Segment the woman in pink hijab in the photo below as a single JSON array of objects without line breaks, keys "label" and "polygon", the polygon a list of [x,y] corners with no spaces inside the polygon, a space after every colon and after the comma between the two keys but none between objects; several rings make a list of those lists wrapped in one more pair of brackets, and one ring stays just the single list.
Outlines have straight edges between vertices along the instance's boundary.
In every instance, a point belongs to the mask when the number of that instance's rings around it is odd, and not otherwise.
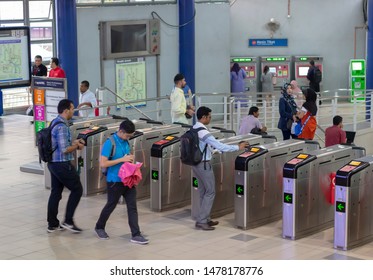
[{"label": "woman in pink hijab", "polygon": [[290,82],[291,88],[293,93],[302,93],[301,89],[298,87],[297,81],[293,80]]}]

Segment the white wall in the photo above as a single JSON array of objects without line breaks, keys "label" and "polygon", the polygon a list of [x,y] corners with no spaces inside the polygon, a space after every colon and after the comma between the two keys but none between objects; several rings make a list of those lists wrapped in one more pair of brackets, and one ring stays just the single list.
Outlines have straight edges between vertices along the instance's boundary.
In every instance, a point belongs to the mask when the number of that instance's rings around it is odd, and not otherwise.
[{"label": "white wall", "polygon": [[[319,55],[324,57],[323,89],[348,88],[348,70],[349,60],[354,56],[354,27],[363,25],[362,0],[290,0],[290,18],[288,18],[288,0],[237,0],[231,8],[231,56],[288,55]],[[281,25],[280,29],[275,33],[274,38],[288,38],[288,47],[282,48],[248,48],[248,38],[269,38],[270,34],[264,26],[271,18],[275,18]],[[365,34],[362,30],[358,32],[357,58],[364,58]]]}]

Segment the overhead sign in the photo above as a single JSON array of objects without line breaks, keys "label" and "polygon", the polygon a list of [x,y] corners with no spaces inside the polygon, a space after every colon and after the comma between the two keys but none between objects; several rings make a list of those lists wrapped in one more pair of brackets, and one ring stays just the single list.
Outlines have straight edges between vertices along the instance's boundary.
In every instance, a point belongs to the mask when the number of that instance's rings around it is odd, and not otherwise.
[{"label": "overhead sign", "polygon": [[249,39],[249,47],[287,47],[288,45],[288,39],[282,38],[284,39],[274,39],[270,38],[272,39]]}]

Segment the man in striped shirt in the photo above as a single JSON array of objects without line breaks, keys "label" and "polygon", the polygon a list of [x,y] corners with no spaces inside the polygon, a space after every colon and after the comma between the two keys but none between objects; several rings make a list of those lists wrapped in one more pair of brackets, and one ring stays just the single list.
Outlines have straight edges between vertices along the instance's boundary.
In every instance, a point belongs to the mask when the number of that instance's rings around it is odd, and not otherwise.
[{"label": "man in striped shirt", "polygon": [[[55,122],[60,122],[53,127],[51,134],[52,146],[53,148],[52,161],[48,163],[48,168],[51,174],[51,192],[48,203],[48,212],[47,217],[48,225],[47,232],[51,233],[57,230],[62,230],[66,229],[74,233],[80,233],[82,230],[76,226],[73,220],[73,216],[82,195],[83,190],[79,175],[71,162],[74,158],[73,152],[83,149],[85,143],[83,139],[72,140],[71,134],[68,121],[71,119],[74,113],[74,106],[72,100],[64,99],[59,102],[57,109],[59,114],[51,123],[52,126]],[[57,217],[59,204],[64,187],[68,188],[71,192],[67,203],[64,222],[61,225]]]}]

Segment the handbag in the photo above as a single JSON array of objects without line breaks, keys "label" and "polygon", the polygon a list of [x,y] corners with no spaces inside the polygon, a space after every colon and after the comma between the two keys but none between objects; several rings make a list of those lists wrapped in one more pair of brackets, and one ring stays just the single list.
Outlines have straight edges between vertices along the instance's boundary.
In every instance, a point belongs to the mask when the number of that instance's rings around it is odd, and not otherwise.
[{"label": "handbag", "polygon": [[294,129],[294,134],[297,136],[299,136],[302,132],[304,128],[311,116],[312,115],[309,115],[306,120],[303,124],[302,126],[301,121],[298,122]]},{"label": "handbag", "polygon": [[278,77],[274,76],[272,78],[272,84],[275,85],[277,84],[277,78]]},{"label": "handbag", "polygon": [[291,130],[293,124],[293,120],[292,119],[288,119],[286,124],[286,128],[289,130]]}]

